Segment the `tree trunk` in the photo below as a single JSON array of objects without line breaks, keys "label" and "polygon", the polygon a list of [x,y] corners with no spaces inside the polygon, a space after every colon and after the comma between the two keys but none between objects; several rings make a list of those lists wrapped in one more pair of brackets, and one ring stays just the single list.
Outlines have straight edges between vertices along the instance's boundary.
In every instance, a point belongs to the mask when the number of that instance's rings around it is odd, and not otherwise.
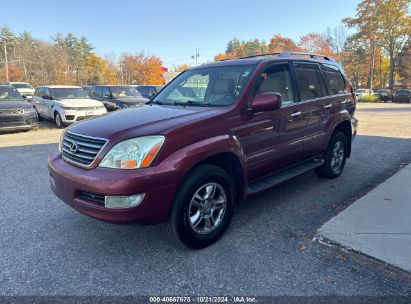
[{"label": "tree trunk", "polygon": [[375,39],[374,39],[372,40],[371,41],[371,62],[369,74],[368,81],[367,85],[370,90],[373,88],[373,83],[375,64]]},{"label": "tree trunk", "polygon": [[391,42],[389,46],[390,67],[389,78],[389,89],[392,90],[393,90],[394,85],[394,81],[395,63],[394,48],[394,44]]}]

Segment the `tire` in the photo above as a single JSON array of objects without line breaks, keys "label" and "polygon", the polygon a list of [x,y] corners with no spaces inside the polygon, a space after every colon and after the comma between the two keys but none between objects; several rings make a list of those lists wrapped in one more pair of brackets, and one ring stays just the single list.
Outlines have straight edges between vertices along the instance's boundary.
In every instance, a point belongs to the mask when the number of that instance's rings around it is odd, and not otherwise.
[{"label": "tire", "polygon": [[58,129],[64,128],[64,125],[61,118],[60,114],[57,112],[55,112],[54,117],[54,121]]},{"label": "tire", "polygon": [[348,142],[347,138],[344,133],[340,132],[335,132],[332,137],[330,141],[324,156],[324,163],[320,168],[315,169],[316,174],[321,177],[328,178],[335,178],[339,176],[343,171],[346,161],[348,149]]},{"label": "tire", "polygon": [[173,238],[179,243],[192,249],[201,249],[217,241],[224,233],[230,224],[234,211],[236,196],[235,185],[230,175],[225,171],[219,167],[205,164],[197,167],[185,178],[177,192],[166,227]]},{"label": "tire", "polygon": [[38,121],[42,121],[43,119],[43,117],[39,114],[38,110],[34,107],[34,108],[36,111],[38,117]]}]

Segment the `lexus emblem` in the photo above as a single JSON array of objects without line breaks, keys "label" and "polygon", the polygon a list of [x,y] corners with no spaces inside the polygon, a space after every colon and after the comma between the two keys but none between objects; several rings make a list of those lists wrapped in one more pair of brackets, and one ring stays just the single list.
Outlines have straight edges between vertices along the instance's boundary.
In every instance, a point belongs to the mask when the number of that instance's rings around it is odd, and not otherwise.
[{"label": "lexus emblem", "polygon": [[78,146],[76,142],[72,142],[70,146],[70,152],[74,154],[77,152],[78,148]]}]

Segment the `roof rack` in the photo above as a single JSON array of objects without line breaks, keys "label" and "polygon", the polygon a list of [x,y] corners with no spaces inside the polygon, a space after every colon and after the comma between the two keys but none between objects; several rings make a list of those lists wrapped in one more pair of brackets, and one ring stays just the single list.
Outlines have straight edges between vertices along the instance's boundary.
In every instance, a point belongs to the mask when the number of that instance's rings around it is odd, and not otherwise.
[{"label": "roof rack", "polygon": [[[245,59],[258,57],[275,56],[281,57],[300,56],[304,56],[312,58],[322,58],[325,60],[334,61],[332,62],[337,62],[333,57],[326,55],[304,52],[297,52],[283,51],[285,52],[273,53],[261,54],[236,58],[239,59]],[[224,60],[228,60],[230,59],[226,59]]]}]

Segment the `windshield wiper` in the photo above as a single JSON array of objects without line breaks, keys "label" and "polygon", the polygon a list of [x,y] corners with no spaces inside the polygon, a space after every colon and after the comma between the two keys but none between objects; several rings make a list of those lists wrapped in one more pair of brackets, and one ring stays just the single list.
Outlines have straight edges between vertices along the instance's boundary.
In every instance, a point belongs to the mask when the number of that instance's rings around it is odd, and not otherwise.
[{"label": "windshield wiper", "polygon": [[187,105],[192,106],[208,106],[212,104],[208,102],[208,103],[201,102],[189,100],[185,102],[175,101],[174,100],[174,105],[178,105],[187,106]]}]

